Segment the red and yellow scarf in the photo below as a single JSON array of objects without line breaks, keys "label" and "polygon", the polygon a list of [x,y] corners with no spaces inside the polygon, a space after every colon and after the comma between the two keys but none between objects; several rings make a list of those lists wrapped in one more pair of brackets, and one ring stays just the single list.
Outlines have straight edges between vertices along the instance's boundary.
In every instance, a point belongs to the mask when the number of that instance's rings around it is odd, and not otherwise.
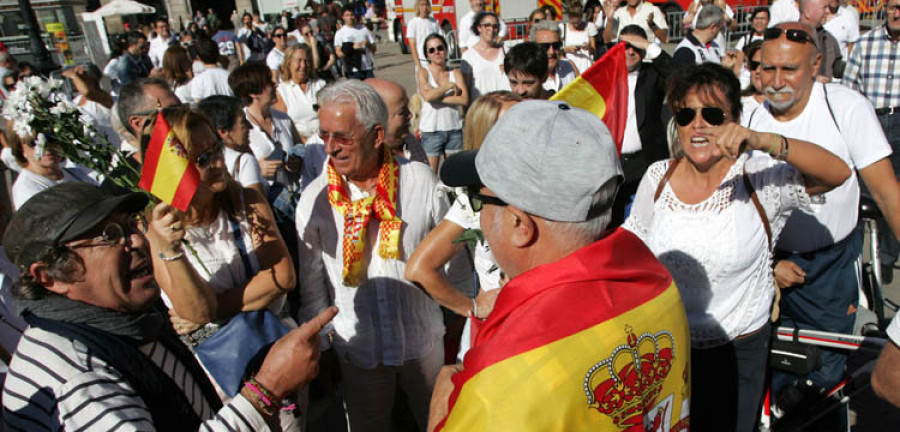
[{"label": "red and yellow scarf", "polygon": [[330,160],[327,165],[329,203],[344,217],[343,248],[343,282],[345,286],[355,287],[359,285],[359,279],[362,269],[362,259],[365,247],[367,225],[374,211],[374,216],[380,221],[378,255],[384,259],[400,259],[400,230],[402,223],[396,212],[399,171],[399,167],[391,154],[386,152],[385,161],[379,172],[374,196],[351,201],[347,191],[346,182],[336,170]]}]

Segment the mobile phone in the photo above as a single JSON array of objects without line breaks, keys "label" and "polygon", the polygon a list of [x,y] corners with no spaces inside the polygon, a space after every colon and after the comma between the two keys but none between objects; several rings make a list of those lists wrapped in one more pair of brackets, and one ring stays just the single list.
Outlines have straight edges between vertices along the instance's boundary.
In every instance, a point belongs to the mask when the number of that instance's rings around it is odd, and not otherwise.
[{"label": "mobile phone", "polygon": [[284,150],[280,148],[275,148],[266,158],[267,160],[282,161],[286,160],[285,159],[286,154]]}]

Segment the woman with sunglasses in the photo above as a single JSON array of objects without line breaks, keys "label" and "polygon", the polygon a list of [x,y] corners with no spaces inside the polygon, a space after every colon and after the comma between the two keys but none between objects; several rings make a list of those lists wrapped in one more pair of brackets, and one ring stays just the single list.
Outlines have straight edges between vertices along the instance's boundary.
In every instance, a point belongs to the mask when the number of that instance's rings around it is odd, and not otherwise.
[{"label": "woman with sunglasses", "polygon": [[[483,319],[490,313],[501,285],[501,273],[486,242],[475,241],[473,260],[479,283],[478,293],[461,293],[447,278],[443,269],[463,248],[466,242],[453,243],[467,230],[480,230],[479,213],[482,204],[477,200],[472,201],[464,188],[457,188],[455,202],[438,226],[427,235],[414,252],[407,263],[405,277],[412,282],[422,286],[429,295],[442,306],[454,312],[460,317]],[[477,150],[497,120],[512,106],[522,100],[519,96],[509,91],[495,91],[482,96],[473,102],[466,116],[465,129],[465,150]],[[461,361],[470,346],[470,324],[468,320],[463,331],[457,358]],[[441,173],[442,177],[447,175],[446,168]]]},{"label": "woman with sunglasses", "polygon": [[530,30],[531,26],[539,23],[547,19],[542,9],[536,9],[531,12],[528,18],[527,26],[528,28],[526,32],[527,34]]},{"label": "woman with sunglasses", "polygon": [[458,107],[465,108],[468,103],[468,91],[463,75],[459,69],[450,70],[447,64],[447,46],[445,38],[441,34],[434,33],[425,38],[424,47],[428,62],[426,66],[417,69],[417,78],[419,93],[423,100],[418,123],[421,134],[421,142],[428,158],[429,165],[436,173],[441,158],[460,151],[463,146],[462,121]]},{"label": "woman with sunglasses", "polygon": [[492,12],[481,11],[475,15],[471,29],[473,34],[478,36],[478,42],[470,47],[462,56],[461,68],[469,83],[468,88],[471,101],[479,96],[497,90],[509,90],[509,84],[502,67],[505,55],[502,45],[497,44],[497,35],[500,30],[499,17]]},{"label": "woman with sunglasses", "polygon": [[282,77],[280,72],[282,64],[285,59],[285,51],[287,47],[287,33],[285,29],[277,25],[272,32],[271,39],[273,43],[273,47],[268,53],[266,59],[266,65],[270,69],[273,80],[277,83],[281,81]]},{"label": "woman with sunglasses", "polygon": [[[154,276],[163,293],[173,326],[187,344],[193,348],[201,341],[217,332],[231,317],[240,312],[268,309],[277,314],[285,304],[285,293],[295,287],[295,273],[286,247],[276,227],[273,215],[264,197],[254,189],[244,188],[228,175],[223,155],[223,146],[217,135],[214,125],[201,113],[184,106],[163,109],[163,115],[199,173],[199,185],[186,211],[182,212],[164,203],[157,204],[152,210],[147,234],[153,259]],[[280,416],[285,430],[299,430],[299,422],[292,414]],[[142,142],[148,143],[154,124],[154,119],[144,128]],[[289,327],[297,326],[288,318],[284,323]]]},{"label": "woman with sunglasses", "polygon": [[739,82],[732,72],[716,64],[707,63],[687,68],[671,78],[666,97],[676,123],[677,139],[684,151],[681,157],[652,163],[641,182],[625,227],[639,236],[670,271],[681,294],[691,329],[692,431],[754,431],[762,400],[770,329],[769,321],[775,293],[772,265],[773,246],[792,211],[811,207],[811,196],[838,187],[851,173],[840,159],[817,145],[769,133],[761,133],[739,126],[741,107]]},{"label": "woman with sunglasses", "polygon": [[317,133],[319,124],[315,106],[317,102],[316,95],[318,91],[325,87],[325,81],[317,78],[317,73],[313,65],[313,58],[314,48],[306,44],[298,44],[287,48],[281,70],[282,81],[277,85],[277,100],[273,107],[277,110],[285,112],[289,115],[293,122],[301,141],[305,143],[309,137]]},{"label": "woman with sunglasses", "polygon": [[744,47],[745,57],[748,60],[746,69],[749,74],[749,85],[745,86],[742,92],[742,112],[746,114],[751,112],[757,107],[763,104],[766,100],[761,79],[761,70],[760,66],[762,41],[755,41]]}]

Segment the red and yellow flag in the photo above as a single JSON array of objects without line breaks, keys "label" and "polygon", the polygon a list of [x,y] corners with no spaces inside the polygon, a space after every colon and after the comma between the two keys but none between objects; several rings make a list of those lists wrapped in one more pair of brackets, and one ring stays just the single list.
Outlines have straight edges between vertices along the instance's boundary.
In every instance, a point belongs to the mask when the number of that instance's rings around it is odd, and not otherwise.
[{"label": "red and yellow flag", "polygon": [[191,161],[187,151],[175,136],[168,123],[160,111],[157,116],[149,144],[144,154],[144,160],[139,187],[148,191],[161,200],[185,212],[195,193],[200,182],[199,172]]},{"label": "red and yellow flag", "polygon": [[572,82],[549,99],[564,101],[573,106],[587,110],[598,116],[606,125],[609,129],[620,153],[625,130],[628,107],[628,73],[625,61],[625,43],[618,43]]},{"label": "red and yellow flag", "polygon": [[620,228],[605,238],[555,263],[535,268],[511,280],[502,290],[493,310],[473,340],[473,348],[466,354],[463,371],[453,376],[454,390],[450,397],[449,414],[437,427],[447,431],[514,431],[531,430],[644,432],[688,430],[689,423],[690,385],[689,371],[690,341],[687,320],[678,290],[666,269],[634,234]]},{"label": "red and yellow flag", "polygon": [[538,0],[538,8],[542,8],[543,6],[548,5],[552,7],[556,10],[557,16],[560,20],[563,12],[562,9],[562,4],[561,0]]}]

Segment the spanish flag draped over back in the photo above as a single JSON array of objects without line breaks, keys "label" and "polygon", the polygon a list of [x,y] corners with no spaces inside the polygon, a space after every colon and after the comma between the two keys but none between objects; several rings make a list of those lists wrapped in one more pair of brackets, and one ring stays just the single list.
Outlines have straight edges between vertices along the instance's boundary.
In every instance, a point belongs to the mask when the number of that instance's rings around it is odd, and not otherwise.
[{"label": "spanish flag draped over back", "polygon": [[609,129],[615,141],[617,149],[621,153],[628,108],[628,86],[627,77],[628,73],[625,61],[625,43],[618,43],[577,78],[549,99],[564,101],[573,106],[584,109],[597,115]]},{"label": "spanish flag draped over back", "polygon": [[502,290],[489,317],[482,324],[464,361],[464,370],[452,376],[454,388],[449,401],[449,413],[437,428],[447,431],[621,431],[630,432],[687,430],[689,425],[690,384],[689,371],[690,341],[686,315],[677,288],[667,270],[634,234],[620,228],[608,236],[552,264],[537,267],[512,279]]},{"label": "spanish flag draped over back", "polygon": [[200,182],[198,170],[190,160],[186,150],[174,134],[160,110],[153,128],[150,142],[144,154],[144,160],[139,187],[148,191],[161,200],[181,210],[186,211]]}]

